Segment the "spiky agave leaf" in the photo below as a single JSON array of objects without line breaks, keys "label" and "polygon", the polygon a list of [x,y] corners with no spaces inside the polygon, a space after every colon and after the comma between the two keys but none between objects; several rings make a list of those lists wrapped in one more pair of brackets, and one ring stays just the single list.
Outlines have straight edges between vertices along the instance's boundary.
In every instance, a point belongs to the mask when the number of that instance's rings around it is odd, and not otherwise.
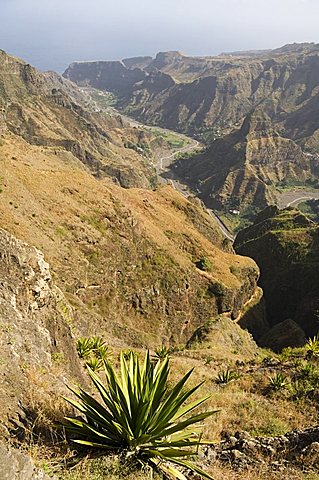
[{"label": "spiky agave leaf", "polygon": [[193,370],[190,370],[169,392],[167,384],[169,372],[169,357],[154,364],[147,352],[142,366],[138,357],[132,351],[129,355],[122,353],[120,359],[121,376],[118,376],[110,363],[104,362],[106,384],[103,383],[97,373],[88,367],[89,375],[102,400],[102,404],[82,389],[69,387],[78,400],[66,399],[72,406],[81,412],[82,420],[65,418],[65,427],[72,435],[76,443],[108,450],[126,450],[129,455],[133,454],[146,463],[154,463],[154,458],[161,461],[156,465],[168,468],[165,462],[173,463],[193,470],[208,478],[212,477],[182,458],[196,455],[198,445],[201,445],[199,425],[216,411],[211,411],[184,417],[203,403],[210,397],[201,398],[188,404],[184,404],[202,384],[187,390],[185,386]]}]

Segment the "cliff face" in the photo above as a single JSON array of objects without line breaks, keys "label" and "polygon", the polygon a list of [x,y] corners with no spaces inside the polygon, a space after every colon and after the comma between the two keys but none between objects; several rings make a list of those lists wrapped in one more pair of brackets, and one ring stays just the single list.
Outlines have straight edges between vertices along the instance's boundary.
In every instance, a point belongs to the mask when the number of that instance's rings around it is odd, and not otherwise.
[{"label": "cliff face", "polygon": [[76,75],[78,84],[84,86],[89,85],[98,89],[111,91],[121,95],[126,94],[136,83],[145,79],[146,73],[138,68],[127,68],[123,62],[117,61],[101,62],[89,62],[89,70],[87,62],[74,63],[69,66],[64,75],[67,78],[71,79]]},{"label": "cliff face", "polygon": [[258,264],[261,271],[260,284],[263,289],[267,307],[268,321],[274,326],[288,319],[294,320],[304,332],[306,337],[314,336],[318,331],[318,323],[317,319],[319,302],[318,263],[318,227],[297,210],[291,209],[279,210],[275,207],[270,207],[259,214],[254,224],[238,234],[235,243],[235,248],[238,253],[251,256]]},{"label": "cliff face", "polygon": [[[0,273],[1,277],[0,294],[0,304],[1,388],[0,401],[1,435],[7,435],[7,428],[18,431],[24,418],[37,406],[37,402],[43,394],[43,402],[46,402],[46,395],[55,390],[57,395],[64,390],[64,380],[66,375],[69,379],[81,378],[81,373],[72,333],[70,327],[73,317],[72,309],[59,288],[53,283],[49,267],[42,253],[34,247],[31,247],[17,239],[4,230],[0,229]],[[48,389],[44,386],[47,381],[52,385]],[[58,361],[64,365],[56,370]]]}]

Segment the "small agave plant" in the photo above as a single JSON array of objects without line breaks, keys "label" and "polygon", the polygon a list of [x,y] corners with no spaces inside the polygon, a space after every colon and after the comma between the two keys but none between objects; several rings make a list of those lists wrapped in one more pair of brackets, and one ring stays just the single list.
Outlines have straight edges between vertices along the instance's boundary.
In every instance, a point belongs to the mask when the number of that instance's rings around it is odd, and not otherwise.
[{"label": "small agave plant", "polygon": [[84,359],[88,357],[89,357],[90,353],[91,353],[93,344],[92,342],[92,338],[88,337],[89,338],[83,337],[77,340],[77,351],[80,358]]},{"label": "small agave plant", "polygon": [[269,377],[269,385],[272,390],[277,391],[281,390],[287,387],[288,383],[287,377],[280,372],[274,375]]},{"label": "small agave plant", "polygon": [[165,346],[160,346],[162,347],[158,347],[155,351],[155,355],[153,356],[157,359],[165,359],[166,357],[170,357],[171,351],[170,349]]},{"label": "small agave plant", "polygon": [[187,480],[184,474],[173,465],[189,469],[209,479],[213,479],[210,475],[189,461],[189,457],[196,455],[198,446],[202,444],[200,423],[216,411],[209,411],[188,416],[195,408],[203,404],[210,396],[205,397],[187,404],[184,404],[198,389],[202,384],[187,390],[185,385],[193,370],[189,371],[173,388],[168,389],[169,363],[168,357],[156,363],[152,362],[148,351],[143,362],[132,352],[128,354],[122,352],[120,359],[121,376],[117,375],[112,365],[108,362],[104,362],[106,384],[102,383],[100,377],[88,367],[88,373],[101,398],[100,402],[80,388],[68,387],[79,400],[65,399],[80,412],[83,418],[65,417],[64,426],[74,442],[85,446],[113,452],[125,452],[127,458],[133,456],[141,463],[161,471],[164,475],[181,480]]},{"label": "small agave plant", "polygon": [[319,356],[319,335],[317,335],[313,338],[308,340],[305,346],[307,354],[307,356],[312,357],[312,356],[317,357]]},{"label": "small agave plant", "polygon": [[219,372],[215,379],[215,382],[219,385],[225,385],[239,378],[239,374],[238,373],[227,368],[228,369]]},{"label": "small agave plant", "polygon": [[96,372],[102,369],[104,365],[104,363],[102,359],[95,357],[91,357],[85,362],[85,366],[88,368],[89,368],[94,372]]}]

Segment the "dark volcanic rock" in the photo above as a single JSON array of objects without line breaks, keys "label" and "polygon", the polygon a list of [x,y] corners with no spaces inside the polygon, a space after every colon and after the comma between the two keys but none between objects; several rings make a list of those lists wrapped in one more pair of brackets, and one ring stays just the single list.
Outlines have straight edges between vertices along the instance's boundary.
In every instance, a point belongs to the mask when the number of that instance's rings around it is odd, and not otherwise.
[{"label": "dark volcanic rock", "polygon": [[305,333],[301,327],[294,321],[290,319],[287,319],[271,328],[268,332],[261,337],[258,342],[261,346],[269,348],[279,353],[283,348],[289,347],[298,347],[304,345],[306,341]]}]

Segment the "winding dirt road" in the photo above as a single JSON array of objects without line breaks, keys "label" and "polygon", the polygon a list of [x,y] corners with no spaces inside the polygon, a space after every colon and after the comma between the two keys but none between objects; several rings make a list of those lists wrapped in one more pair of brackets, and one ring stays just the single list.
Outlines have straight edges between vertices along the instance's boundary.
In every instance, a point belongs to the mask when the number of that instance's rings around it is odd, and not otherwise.
[{"label": "winding dirt road", "polygon": [[277,195],[278,204],[279,208],[283,208],[291,206],[296,206],[304,200],[319,199],[319,190],[303,190],[297,189],[299,190],[293,190],[281,193]]},{"label": "winding dirt road", "polygon": [[193,143],[174,152],[169,155],[164,156],[160,158],[158,164],[159,172],[163,171],[165,167],[169,166],[171,162],[168,163],[168,165],[163,166],[163,161],[168,160],[172,160],[179,154],[188,152],[193,150],[199,147],[201,145],[200,144],[197,140],[193,140]]}]

